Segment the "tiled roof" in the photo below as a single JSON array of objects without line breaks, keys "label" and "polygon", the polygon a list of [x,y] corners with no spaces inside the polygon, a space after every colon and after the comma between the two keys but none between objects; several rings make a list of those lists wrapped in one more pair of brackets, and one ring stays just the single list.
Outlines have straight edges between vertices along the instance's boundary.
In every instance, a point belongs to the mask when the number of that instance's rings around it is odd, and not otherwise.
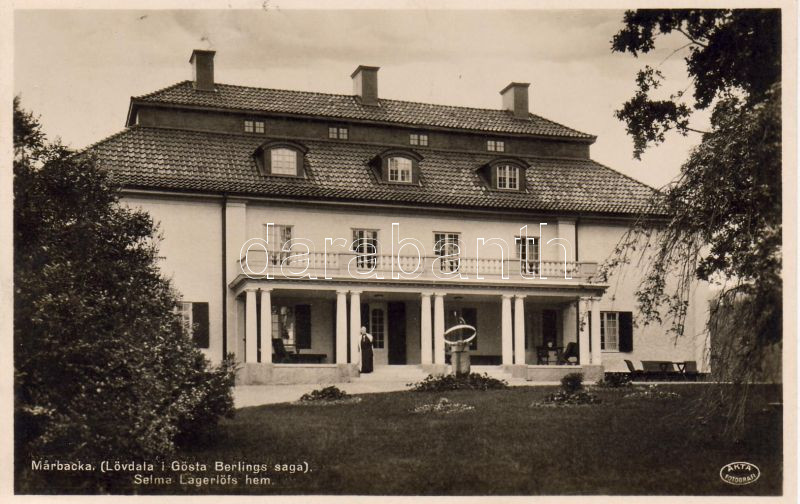
[{"label": "tiled roof", "polygon": [[511,112],[505,110],[462,107],[383,99],[378,106],[365,106],[354,96],[258,88],[220,84],[216,84],[216,92],[196,91],[190,81],[184,81],[161,90],[131,99],[134,104],[143,102],[190,106],[194,106],[288,114],[309,115],[346,120],[360,120],[386,122],[415,126],[441,127],[475,131],[560,137],[592,141],[596,138],[533,114],[529,114],[529,120],[514,118]]},{"label": "tiled roof", "polygon": [[417,150],[424,158],[420,163],[420,186],[380,184],[366,164],[384,149],[380,146],[321,140],[303,142],[308,149],[306,156],[307,179],[299,179],[260,175],[252,153],[265,141],[265,137],[142,127],[134,126],[88,148],[119,183],[129,187],[316,199],[427,205],[468,208],[631,214],[645,211],[655,190],[589,159],[524,158],[532,166],[526,170],[527,189],[521,193],[491,191],[480,179],[476,169],[493,159],[487,154]]}]

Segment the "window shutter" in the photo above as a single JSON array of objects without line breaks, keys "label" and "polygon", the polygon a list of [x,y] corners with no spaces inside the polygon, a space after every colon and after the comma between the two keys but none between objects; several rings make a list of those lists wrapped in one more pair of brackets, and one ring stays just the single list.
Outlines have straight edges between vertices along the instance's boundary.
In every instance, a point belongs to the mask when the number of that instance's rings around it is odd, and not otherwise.
[{"label": "window shutter", "polygon": [[194,327],[192,333],[193,339],[199,348],[209,348],[209,306],[207,302],[192,302],[192,314]]},{"label": "window shutter", "polygon": [[299,349],[311,349],[311,306],[302,304],[304,305],[295,305],[295,329],[296,347]]},{"label": "window shutter", "polygon": [[619,312],[618,316],[619,330],[619,352],[629,352],[633,351],[633,327],[632,312]]}]

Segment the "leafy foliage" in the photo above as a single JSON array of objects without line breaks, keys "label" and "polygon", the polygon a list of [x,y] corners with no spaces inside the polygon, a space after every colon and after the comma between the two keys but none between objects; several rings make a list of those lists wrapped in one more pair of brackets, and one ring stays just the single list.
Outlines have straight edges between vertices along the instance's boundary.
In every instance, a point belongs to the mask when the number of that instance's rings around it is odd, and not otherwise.
[{"label": "leafy foliage", "polygon": [[561,378],[561,390],[547,395],[544,400],[532,403],[532,407],[553,406],[569,406],[598,404],[602,402],[601,399],[594,394],[585,390],[583,386],[583,373],[570,373]]},{"label": "leafy foliage", "polygon": [[[175,311],[178,295],[158,271],[158,241],[155,224],[147,213],[121,206],[116,186],[88,155],[76,155],[58,143],[48,143],[37,120],[14,100],[14,344],[16,456],[19,490],[24,491],[24,474],[32,459],[77,460],[94,463],[104,459],[156,460],[173,452],[176,439],[188,439],[214,428],[217,418],[232,411],[231,388],[234,371],[230,362],[215,370],[209,370],[204,357],[191,340]],[[95,470],[76,491],[111,490],[121,478],[107,478]]]},{"label": "leafy foliage", "polygon": [[635,387],[629,392],[624,395],[624,398],[629,399],[676,399],[681,397],[679,393],[661,388],[654,384],[647,386],[639,386]]},{"label": "leafy foliage", "polygon": [[493,378],[487,374],[469,373],[471,374],[457,375],[449,374],[436,376],[432,375],[427,376],[423,381],[409,385],[413,387],[412,390],[419,392],[440,392],[452,390],[481,390],[479,391],[507,389],[509,384],[504,380]]},{"label": "leafy foliage", "polygon": [[572,394],[577,392],[583,389],[583,373],[570,373],[561,378],[561,384],[562,390],[568,394]]},{"label": "leafy foliage", "polygon": [[629,373],[607,372],[604,374],[604,378],[598,381],[597,386],[605,388],[617,389],[620,388],[627,388],[632,386],[632,377]]},{"label": "leafy foliage", "polygon": [[693,109],[706,109],[717,98],[729,97],[737,93],[747,97],[753,103],[758,102],[780,79],[781,32],[780,27],[780,9],[739,9],[735,10],[703,9],[642,9],[626,12],[624,16],[625,27],[612,38],[612,51],[628,52],[635,56],[654,50],[657,36],[680,32],[685,38],[687,44],[680,48],[689,50],[685,59],[687,73],[692,77],[694,105],[679,102],[684,96],[683,90],[676,92],[667,100],[651,99],[650,92],[659,87],[664,76],[648,66],[637,75],[637,92],[616,114],[619,119],[625,121],[635,144],[634,154],[637,159],[649,144],[664,142],[665,131],[675,130],[685,135],[690,130],[688,119]]},{"label": "leafy foliage", "polygon": [[[738,317],[735,324],[746,329],[725,342],[740,353],[753,356],[782,340],[781,219],[781,10],[754,9],[724,10],[703,9],[699,10],[640,10],[625,12],[625,25],[612,40],[612,50],[637,55],[654,49],[657,38],[675,32],[684,36],[688,53],[684,60],[693,86],[693,103],[686,103],[683,90],[672,94],[667,101],[652,99],[652,92],[664,83],[662,74],[646,66],[637,77],[637,92],[616,114],[633,138],[636,159],[650,145],[663,141],[665,131],[674,130],[685,135],[694,130],[688,123],[694,110],[711,109],[710,126],[682,166],[679,177],[654,197],[650,213],[641,217],[619,243],[614,255],[601,269],[600,278],[604,279],[621,264],[637,260],[645,273],[636,295],[643,323],[668,321],[675,336],[683,335],[691,290],[696,280],[719,284],[722,289],[711,305],[710,330],[717,322],[720,308]],[[714,398],[708,396],[704,402],[709,410],[739,404],[732,432],[742,429],[741,411],[746,399],[745,387],[728,387]],[[730,374],[735,384],[752,380],[755,374],[740,368]],[[739,360],[743,366],[758,366],[755,360]],[[740,310],[727,309],[742,303]]]},{"label": "leafy foliage", "polygon": [[305,402],[322,401],[335,401],[344,399],[348,397],[348,394],[335,386],[329,386],[324,388],[315,390],[302,396],[300,400]]}]

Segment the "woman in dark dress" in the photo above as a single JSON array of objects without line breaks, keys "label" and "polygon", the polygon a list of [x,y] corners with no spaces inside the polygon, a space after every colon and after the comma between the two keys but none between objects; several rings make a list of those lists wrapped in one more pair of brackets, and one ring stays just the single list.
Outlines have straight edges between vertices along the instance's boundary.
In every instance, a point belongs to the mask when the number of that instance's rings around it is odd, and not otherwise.
[{"label": "woman in dark dress", "polygon": [[360,343],[361,357],[361,373],[371,373],[373,370],[373,354],[372,343],[373,339],[371,335],[368,334],[365,327],[361,327],[361,339]]}]

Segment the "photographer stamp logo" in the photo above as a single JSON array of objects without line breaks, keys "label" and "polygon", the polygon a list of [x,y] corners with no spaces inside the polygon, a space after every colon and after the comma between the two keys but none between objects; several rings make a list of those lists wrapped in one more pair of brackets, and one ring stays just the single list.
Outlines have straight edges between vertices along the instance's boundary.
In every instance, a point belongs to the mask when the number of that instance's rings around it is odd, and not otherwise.
[{"label": "photographer stamp logo", "polygon": [[760,469],[755,465],[748,462],[732,462],[722,467],[720,471],[720,478],[726,483],[734,485],[746,485],[756,482],[760,476]]}]

